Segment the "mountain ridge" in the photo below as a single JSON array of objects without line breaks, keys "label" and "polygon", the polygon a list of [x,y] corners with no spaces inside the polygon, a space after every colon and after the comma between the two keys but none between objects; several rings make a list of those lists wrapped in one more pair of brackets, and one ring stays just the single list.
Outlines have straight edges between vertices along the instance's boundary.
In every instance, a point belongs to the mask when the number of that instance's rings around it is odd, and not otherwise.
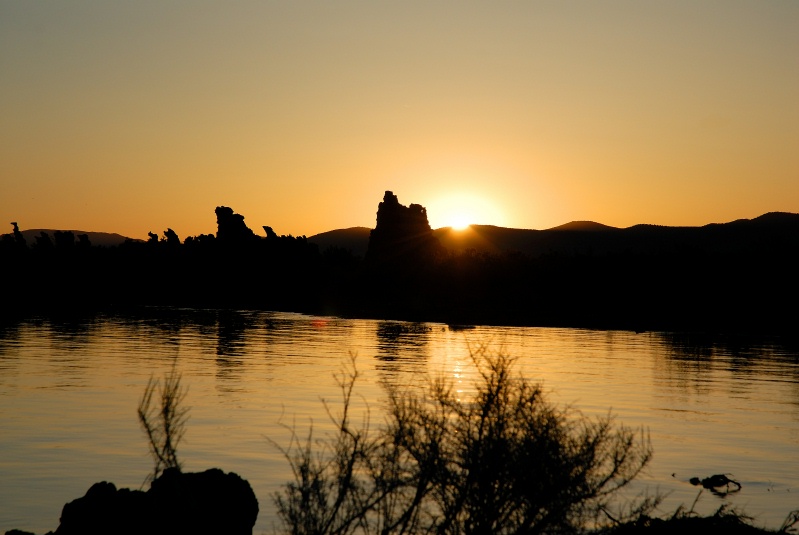
[{"label": "mountain ridge", "polygon": [[[17,238],[0,238],[3,277],[25,292],[6,292],[0,318],[47,312],[74,314],[76,310],[109,310],[155,306],[245,308],[288,311],[337,316],[455,323],[707,332],[796,333],[799,288],[795,273],[799,260],[799,214],[771,213],[752,219],[694,227],[639,225],[623,229],[605,228],[585,221],[546,230],[531,230],[475,225],[464,231],[395,224],[401,231],[384,240],[381,256],[356,258],[374,239],[371,228],[353,227],[309,237],[278,236],[270,227],[263,227],[268,237],[257,236],[243,224],[243,217],[227,209],[217,236],[188,237],[182,244],[169,229],[162,240],[152,233],[148,244],[139,239],[114,247],[91,251],[83,244],[70,248],[67,240],[53,236],[53,244],[34,235],[27,251]],[[424,233],[422,247],[403,248],[414,236]],[[435,236],[443,247],[429,247]]]},{"label": "mountain ridge", "polygon": [[40,235],[42,232],[46,233],[53,239],[55,231],[64,232],[72,232],[76,238],[80,235],[85,234],[87,235],[91,244],[95,246],[114,246],[122,244],[127,240],[134,240],[117,233],[113,233],[94,231],[87,231],[71,229],[27,229],[21,231],[29,245],[35,241],[35,237]]},{"label": "mountain ridge", "polygon": [[[700,226],[671,226],[642,223],[626,227],[615,227],[592,221],[577,220],[543,230],[487,225],[471,225],[463,230],[454,230],[450,227],[441,227],[432,231],[445,248],[454,252],[460,252],[470,249],[480,252],[496,253],[506,251],[515,251],[535,255],[556,252],[591,252],[595,253],[634,249],[652,252],[655,244],[646,247],[642,242],[652,238],[656,242],[672,239],[688,240],[690,246],[696,247],[711,239],[710,233],[727,233],[746,230],[760,232],[767,230],[777,233],[790,240],[790,231],[799,229],[799,213],[772,211],[750,219],[743,218],[721,223],[710,223]],[[319,246],[320,251],[335,248],[351,251],[355,256],[365,256],[368,245],[371,227],[355,226],[322,232],[308,237],[308,241]],[[115,233],[69,229],[75,236],[87,234],[92,245],[109,247],[120,245],[127,240],[144,241]],[[26,229],[21,231],[29,245],[44,231],[52,238],[57,229]],[[728,237],[728,241],[736,238]]]},{"label": "mountain ridge", "polygon": [[[647,253],[683,251],[687,249],[701,249],[713,252],[725,252],[757,247],[760,240],[763,247],[776,239],[799,246],[799,214],[787,212],[769,212],[751,219],[739,219],[724,223],[711,223],[700,226],[669,226],[649,224],[638,224],[624,228],[614,227],[591,221],[574,221],[544,230],[524,229],[491,225],[471,225],[463,230],[454,230],[450,227],[434,228],[433,233],[445,248],[455,253],[472,249],[478,252],[494,253],[516,251],[535,256],[546,254],[603,254],[621,252],[636,252]],[[317,244],[322,252],[331,246],[349,250],[356,256],[364,256],[368,247],[370,229],[366,227],[350,227],[326,232],[308,237],[308,241]]]}]

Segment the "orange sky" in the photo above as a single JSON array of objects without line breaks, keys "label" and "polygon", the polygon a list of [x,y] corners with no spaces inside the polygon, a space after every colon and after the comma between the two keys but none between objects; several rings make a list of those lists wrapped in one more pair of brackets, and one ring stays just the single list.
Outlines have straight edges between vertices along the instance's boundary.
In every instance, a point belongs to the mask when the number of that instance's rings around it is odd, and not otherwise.
[{"label": "orange sky", "polygon": [[437,2],[142,1],[118,2],[4,0],[0,7],[0,225],[17,220],[21,227],[117,232],[137,239],[171,226],[181,237],[216,231],[214,207],[229,205],[256,231],[269,224],[280,234],[309,235],[337,228],[374,225],[377,205],[387,188],[403,202],[426,205],[433,228],[448,225],[461,213],[473,222],[523,228],[549,228],[576,219],[623,227],[639,223],[695,225],[754,217],[769,211],[799,212],[799,1],[781,1]]}]

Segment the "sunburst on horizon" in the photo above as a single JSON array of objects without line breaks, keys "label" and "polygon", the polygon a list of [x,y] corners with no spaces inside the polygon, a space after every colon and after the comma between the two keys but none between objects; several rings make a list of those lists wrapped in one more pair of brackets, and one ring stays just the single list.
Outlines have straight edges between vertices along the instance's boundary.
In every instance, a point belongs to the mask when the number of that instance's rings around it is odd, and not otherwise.
[{"label": "sunburst on horizon", "polygon": [[427,211],[430,224],[433,229],[449,227],[457,231],[462,231],[475,224],[482,224],[503,225],[505,218],[502,212],[488,197],[470,193],[453,193],[428,202]]}]

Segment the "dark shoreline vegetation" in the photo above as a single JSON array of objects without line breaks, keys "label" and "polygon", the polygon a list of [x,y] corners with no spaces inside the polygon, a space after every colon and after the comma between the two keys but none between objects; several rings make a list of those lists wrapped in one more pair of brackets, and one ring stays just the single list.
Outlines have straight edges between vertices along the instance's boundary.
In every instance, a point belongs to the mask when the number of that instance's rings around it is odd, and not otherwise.
[{"label": "dark shoreline vegetation", "polygon": [[[30,316],[52,315],[70,320],[100,312],[169,313],[171,307],[272,310],[350,317],[444,322],[453,325],[487,324],[671,331],[677,346],[703,336],[742,339],[774,334],[789,345],[796,343],[799,293],[799,214],[771,213],[755,219],[697,228],[637,227],[622,229],[576,223],[548,231],[527,231],[480,226],[462,234],[430,229],[425,209],[418,205],[403,206],[390,191],[378,207],[376,228],[335,231],[316,238],[281,236],[264,226],[265,237],[258,237],[230,207],[216,208],[217,233],[181,239],[170,229],[146,242],[130,240],[111,246],[92,245],[89,236],[60,231],[27,239],[18,228],[0,238],[0,269],[6,285],[0,319],[15,321]],[[345,533],[368,525],[372,531],[421,532],[431,520],[430,511],[455,507],[443,533],[521,532],[577,533],[576,518],[601,512],[609,523],[595,533],[667,533],[679,530],[736,533],[774,533],[753,527],[745,515],[721,508],[711,517],[698,517],[690,508],[656,519],[645,506],[625,517],[596,506],[596,498],[558,465],[563,457],[548,459],[539,468],[557,476],[543,482],[572,500],[552,527],[497,530],[472,521],[478,507],[491,505],[477,495],[443,493],[449,484],[466,490],[470,472],[448,473],[429,452],[458,434],[444,426],[428,428],[447,410],[466,426],[477,413],[459,414],[444,390],[433,390],[427,402],[399,395],[393,398],[394,422],[416,422],[417,451],[395,428],[391,435],[342,425],[336,442],[327,443],[328,465],[299,442],[286,456],[300,477],[286,487],[281,510],[290,533]],[[169,450],[154,449],[165,438],[180,438],[155,426],[146,431],[156,461],[152,492],[128,491],[104,484],[87,494],[113,499],[122,494],[149,505],[199,498],[178,498],[174,489],[229,480],[230,485],[249,488],[246,481],[216,469],[198,474],[183,474]],[[461,444],[471,456],[489,445],[509,448],[502,454],[517,463],[515,440],[527,440],[540,431],[533,425],[519,437],[494,436],[500,442]],[[517,411],[515,416],[536,416],[536,410],[551,411],[556,425],[583,425],[583,431],[602,428],[602,422],[566,421],[563,415],[546,404]],[[516,487],[494,502],[495,512],[516,503],[526,490]],[[357,473],[371,477],[341,491],[341,480],[358,463]],[[378,492],[392,497],[391,507],[363,508]],[[400,454],[418,464],[414,482],[407,464],[400,465]],[[392,482],[377,478],[375,469],[396,470]],[[790,532],[798,519],[795,511],[778,532]],[[602,429],[614,437],[633,436],[609,426]],[[633,458],[644,461],[646,450],[637,443]],[[143,425],[160,417],[143,408]],[[578,445],[567,432],[557,436]],[[170,514],[169,505],[158,505],[162,514]],[[181,532],[175,523],[164,532]],[[421,471],[422,461],[436,461]],[[468,465],[465,456],[454,464]]]},{"label": "dark shoreline vegetation", "polygon": [[29,243],[17,227],[0,239],[0,263],[7,290],[1,312],[7,320],[42,313],[73,315],[80,311],[118,311],[150,306],[231,308],[286,311],[347,317],[446,322],[450,324],[484,324],[723,333],[775,334],[795,337],[799,311],[799,214],[771,213],[755,219],[702,227],[680,228],[643,225],[622,229],[587,223],[575,223],[542,232],[479,226],[462,235],[430,228],[425,209],[419,205],[404,206],[388,191],[378,208],[376,228],[328,232],[318,238],[324,248],[308,237],[281,236],[265,225],[265,237],[257,236],[230,207],[216,208],[217,233],[180,239],[170,228],[146,242],[130,240],[115,246],[92,246],[88,236],[65,231],[39,234]]},{"label": "dark shoreline vegetation", "polygon": [[[702,517],[682,506],[670,514],[654,516],[661,497],[644,493],[632,498],[618,496],[646,467],[653,453],[647,433],[616,424],[612,415],[590,419],[571,409],[561,409],[548,402],[540,387],[515,373],[512,358],[480,349],[471,354],[478,372],[475,395],[469,400],[460,400],[451,383],[440,377],[432,381],[422,394],[387,385],[388,403],[381,425],[373,425],[368,408],[356,407],[357,358],[351,354],[336,379],[341,392],[341,403],[324,406],[335,431],[321,439],[290,426],[292,439],[288,445],[272,444],[282,451],[295,477],[272,496],[280,523],[277,533],[313,535],[370,533],[513,534],[553,533],[599,535],[658,534],[678,531],[739,534],[792,533],[799,522],[799,510],[791,511],[778,531],[756,528],[745,514],[721,506],[714,515]],[[149,380],[137,411],[154,464],[147,491],[120,489],[106,481],[94,484],[85,495],[64,505],[58,528],[46,535],[155,534],[212,534],[251,535],[260,507],[247,480],[216,468],[196,473],[182,473],[177,450],[187,422],[186,394],[175,366],[163,381]],[[720,474],[695,483],[720,496],[740,490],[740,484]],[[5,535],[32,535],[25,531],[9,530]]]}]

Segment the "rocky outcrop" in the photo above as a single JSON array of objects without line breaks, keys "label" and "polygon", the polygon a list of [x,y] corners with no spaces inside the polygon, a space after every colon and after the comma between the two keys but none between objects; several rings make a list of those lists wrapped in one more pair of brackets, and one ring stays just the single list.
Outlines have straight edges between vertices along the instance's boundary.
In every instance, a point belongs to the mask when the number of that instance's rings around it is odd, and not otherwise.
[{"label": "rocky outcrop", "polygon": [[426,209],[418,204],[412,204],[407,207],[399,203],[397,196],[390,191],[386,191],[383,200],[378,206],[376,226],[370,233],[368,250],[366,256],[367,261],[375,263],[400,262],[412,260],[432,259],[440,249],[440,244],[434,236],[428,221]]},{"label": "rocky outcrop", "polygon": [[217,468],[198,473],[182,473],[175,469],[167,469],[159,478],[153,481],[148,491],[117,489],[112,482],[95,483],[84,496],[65,505],[62,511],[59,528],[52,535],[96,535],[113,533],[119,535],[130,535],[146,533],[154,535],[210,535],[214,534],[251,535],[259,510],[257,500],[248,482],[234,473],[225,473]]},{"label": "rocky outcrop", "polygon": [[217,220],[218,231],[216,237],[223,243],[238,244],[252,241],[259,238],[255,234],[244,222],[244,216],[233,212],[230,207],[220,206],[215,209]]},{"label": "rocky outcrop", "polygon": [[263,226],[263,228],[266,234],[266,239],[271,240],[278,238],[278,236],[274,231],[271,226]]},{"label": "rocky outcrop", "polygon": [[13,235],[16,243],[19,247],[23,248],[27,247],[26,241],[24,236],[20,230],[17,222],[12,222],[13,230]]},{"label": "rocky outcrop", "polygon": [[180,240],[178,236],[173,229],[167,228],[164,232],[164,236],[168,246],[172,247],[176,247],[180,245]]}]

